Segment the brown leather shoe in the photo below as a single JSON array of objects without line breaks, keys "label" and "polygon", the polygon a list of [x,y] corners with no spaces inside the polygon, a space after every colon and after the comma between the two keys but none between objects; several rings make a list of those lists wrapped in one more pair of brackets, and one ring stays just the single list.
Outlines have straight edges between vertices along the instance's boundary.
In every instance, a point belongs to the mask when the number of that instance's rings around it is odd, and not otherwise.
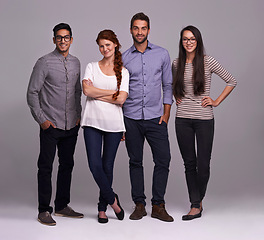
[{"label": "brown leather shoe", "polygon": [[147,213],[145,209],[145,207],[143,203],[136,203],[136,204],[135,208],[133,212],[130,216],[129,219],[133,220],[137,220],[142,219],[145,215],[146,217]]},{"label": "brown leather shoe", "polygon": [[56,224],[56,223],[49,212],[47,210],[46,212],[42,212],[38,214],[38,221],[43,224],[46,225],[51,226],[55,226]]},{"label": "brown leather shoe", "polygon": [[156,218],[163,221],[168,222],[172,222],[174,221],[173,217],[168,214],[165,208],[165,204],[163,203],[159,205],[152,205],[152,211],[151,216],[152,218]]},{"label": "brown leather shoe", "polygon": [[55,211],[55,214],[53,215],[58,216],[66,217],[77,218],[83,218],[84,216],[83,214],[75,211],[71,208],[71,207],[67,206],[65,208],[59,211]]}]

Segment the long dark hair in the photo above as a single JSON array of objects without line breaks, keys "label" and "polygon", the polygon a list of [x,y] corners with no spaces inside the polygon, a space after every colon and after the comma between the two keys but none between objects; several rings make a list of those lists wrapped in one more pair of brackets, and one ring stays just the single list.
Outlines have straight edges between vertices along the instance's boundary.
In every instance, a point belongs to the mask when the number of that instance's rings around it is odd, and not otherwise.
[{"label": "long dark hair", "polygon": [[114,70],[116,76],[117,82],[117,91],[113,94],[112,98],[115,100],[116,100],[118,95],[119,95],[120,87],[122,79],[122,70],[123,64],[122,59],[122,55],[119,49],[121,48],[121,46],[117,37],[115,33],[111,30],[110,30],[107,29],[100,32],[99,33],[96,40],[96,41],[99,46],[99,40],[102,39],[108,40],[112,42],[117,45],[115,48],[114,68],[113,70]]},{"label": "long dark hair", "polygon": [[173,85],[173,93],[175,97],[176,98],[180,98],[184,97],[184,77],[186,58],[186,51],[183,46],[182,40],[184,31],[188,30],[192,32],[196,40],[197,44],[197,46],[195,52],[195,56],[192,63],[193,65],[193,76],[192,74],[193,82],[194,94],[197,95],[201,95],[205,90],[205,81],[204,62],[204,58],[205,52],[202,37],[200,31],[195,27],[190,25],[184,28],[183,28],[180,34],[179,49],[179,53],[176,73],[174,74]]}]

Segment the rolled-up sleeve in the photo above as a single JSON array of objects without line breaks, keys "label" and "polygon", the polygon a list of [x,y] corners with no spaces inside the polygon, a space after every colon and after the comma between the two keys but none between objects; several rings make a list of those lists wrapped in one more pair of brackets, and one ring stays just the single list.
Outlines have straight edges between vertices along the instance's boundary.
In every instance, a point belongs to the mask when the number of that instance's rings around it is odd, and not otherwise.
[{"label": "rolled-up sleeve", "polygon": [[81,98],[82,90],[80,80],[80,61],[79,64],[79,75],[78,79],[76,83],[75,90],[75,99],[76,107],[77,115],[78,119],[81,119],[81,113],[82,109],[81,104]]},{"label": "rolled-up sleeve", "polygon": [[171,105],[173,103],[172,92],[172,81],[173,83],[172,77],[172,73],[170,57],[168,51],[166,51],[163,66],[162,82],[163,96],[163,104],[167,104]]},{"label": "rolled-up sleeve", "polygon": [[47,69],[45,61],[42,57],[36,63],[33,69],[30,79],[27,92],[27,102],[31,112],[35,120],[40,124],[44,123],[47,119],[44,112],[41,108],[39,96],[39,94],[41,90],[45,80],[47,73]]}]

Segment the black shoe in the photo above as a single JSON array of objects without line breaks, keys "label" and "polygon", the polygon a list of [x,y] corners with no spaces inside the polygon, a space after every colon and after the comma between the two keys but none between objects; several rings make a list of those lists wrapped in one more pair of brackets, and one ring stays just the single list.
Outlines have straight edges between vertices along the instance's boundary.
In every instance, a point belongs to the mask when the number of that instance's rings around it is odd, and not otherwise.
[{"label": "black shoe", "polygon": [[119,199],[117,194],[115,194],[115,197],[117,201],[117,204],[121,210],[119,213],[117,213],[115,212],[116,217],[120,220],[123,220],[124,218],[124,211],[120,204]]},{"label": "black shoe", "polygon": [[200,218],[202,216],[201,211],[202,213],[202,209],[198,214],[192,215],[183,215],[182,218],[183,221],[187,221],[192,220],[196,218]]},{"label": "black shoe", "polygon": [[100,218],[98,213],[98,222],[103,224],[108,222],[108,218]]}]

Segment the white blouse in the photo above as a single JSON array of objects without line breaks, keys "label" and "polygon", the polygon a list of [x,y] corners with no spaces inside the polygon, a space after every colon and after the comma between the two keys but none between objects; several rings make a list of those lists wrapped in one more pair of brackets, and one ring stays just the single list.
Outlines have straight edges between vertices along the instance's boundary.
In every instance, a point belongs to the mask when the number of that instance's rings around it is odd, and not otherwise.
[{"label": "white blouse", "polygon": [[[92,127],[108,132],[124,132],[125,130],[122,107],[118,105],[102,101],[89,97],[87,97],[84,110],[81,121],[81,126],[88,126]],[[97,88],[109,90],[117,90],[117,81],[115,75],[111,76],[105,75],[101,70],[98,62],[92,62],[87,65],[84,76],[84,79],[89,79],[93,82],[93,86]],[[123,68],[122,71],[122,79],[120,87],[120,91],[124,91],[128,93],[129,85],[129,73],[127,69]]]}]

